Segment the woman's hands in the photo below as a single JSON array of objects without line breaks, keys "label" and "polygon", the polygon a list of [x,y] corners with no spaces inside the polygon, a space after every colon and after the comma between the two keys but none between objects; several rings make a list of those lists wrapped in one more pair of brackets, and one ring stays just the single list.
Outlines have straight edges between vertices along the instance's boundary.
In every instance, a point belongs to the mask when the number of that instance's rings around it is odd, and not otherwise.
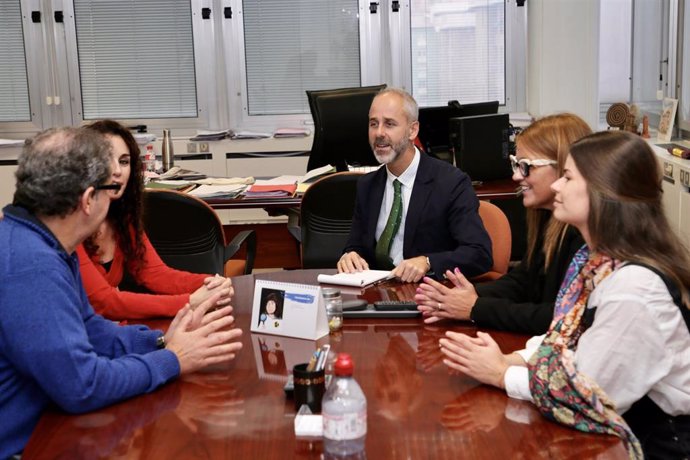
[{"label": "woman's hands", "polygon": [[424,282],[419,285],[415,299],[418,305],[418,309],[423,313],[425,323],[433,323],[445,318],[461,320],[469,320],[471,311],[478,297],[474,287],[461,273],[457,267],[453,272],[446,270],[446,276],[453,284],[452,289],[428,277],[423,278]]},{"label": "woman's hands", "polygon": [[216,307],[221,307],[230,304],[234,291],[231,279],[216,274],[215,276],[210,276],[205,279],[203,285],[190,295],[189,303],[192,310],[194,310],[203,302],[218,292],[220,295],[219,299],[216,303]]},{"label": "woman's hands", "polygon": [[483,383],[492,385],[501,388],[505,388],[504,377],[506,371],[510,365],[510,360],[501,351],[497,344],[490,335],[479,331],[476,338],[465,334],[446,331],[446,337],[439,340],[439,344],[442,352],[445,356],[443,363],[448,367],[463,373]]}]

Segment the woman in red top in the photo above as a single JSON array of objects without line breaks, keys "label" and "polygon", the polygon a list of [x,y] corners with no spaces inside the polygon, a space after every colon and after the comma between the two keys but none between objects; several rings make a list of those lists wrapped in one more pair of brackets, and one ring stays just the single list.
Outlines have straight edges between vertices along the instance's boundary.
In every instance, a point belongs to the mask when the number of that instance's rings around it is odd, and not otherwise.
[{"label": "woman in red top", "polygon": [[93,123],[85,128],[103,133],[111,143],[113,159],[112,170],[112,182],[122,186],[117,192],[113,192],[107,217],[98,230],[77,249],[83,283],[90,301],[97,313],[115,320],[173,316],[188,302],[193,309],[215,292],[223,292],[219,305],[228,304],[233,293],[230,279],[218,276],[191,273],[173,269],[165,265],[152,246],[144,231],[141,217],[142,211],[143,176],[138,145],[129,130],[113,120],[104,120]]}]

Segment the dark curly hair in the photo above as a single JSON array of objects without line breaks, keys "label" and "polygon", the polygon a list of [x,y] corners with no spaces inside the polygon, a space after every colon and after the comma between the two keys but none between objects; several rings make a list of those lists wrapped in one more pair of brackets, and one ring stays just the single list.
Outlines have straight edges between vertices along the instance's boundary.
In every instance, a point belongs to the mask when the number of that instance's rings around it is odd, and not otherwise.
[{"label": "dark curly hair", "polygon": [[[143,202],[143,173],[138,144],[129,130],[116,121],[110,120],[100,120],[84,127],[86,129],[112,136],[117,136],[123,139],[130,153],[130,162],[131,172],[123,196],[111,203],[106,219],[115,230],[118,244],[125,257],[125,266],[131,269],[135,273],[140,269],[144,255],[142,214]],[[92,237],[83,242],[85,248],[91,256],[97,249]]]}]

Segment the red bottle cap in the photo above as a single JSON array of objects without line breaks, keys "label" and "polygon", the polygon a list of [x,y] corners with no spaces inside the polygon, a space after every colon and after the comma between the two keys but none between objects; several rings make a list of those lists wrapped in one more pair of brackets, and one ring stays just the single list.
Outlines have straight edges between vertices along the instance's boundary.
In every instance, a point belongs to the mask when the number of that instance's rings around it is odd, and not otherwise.
[{"label": "red bottle cap", "polygon": [[351,355],[348,353],[338,353],[334,366],[334,372],[336,376],[352,376],[353,372],[354,366]]}]

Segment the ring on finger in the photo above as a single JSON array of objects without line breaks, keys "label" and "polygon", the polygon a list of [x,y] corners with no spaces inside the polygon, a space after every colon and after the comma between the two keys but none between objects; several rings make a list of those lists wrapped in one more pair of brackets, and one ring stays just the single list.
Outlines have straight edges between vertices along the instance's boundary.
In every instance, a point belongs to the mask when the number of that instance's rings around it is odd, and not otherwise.
[{"label": "ring on finger", "polygon": [[442,305],[439,301],[437,304],[437,311],[441,311],[442,309]]}]

